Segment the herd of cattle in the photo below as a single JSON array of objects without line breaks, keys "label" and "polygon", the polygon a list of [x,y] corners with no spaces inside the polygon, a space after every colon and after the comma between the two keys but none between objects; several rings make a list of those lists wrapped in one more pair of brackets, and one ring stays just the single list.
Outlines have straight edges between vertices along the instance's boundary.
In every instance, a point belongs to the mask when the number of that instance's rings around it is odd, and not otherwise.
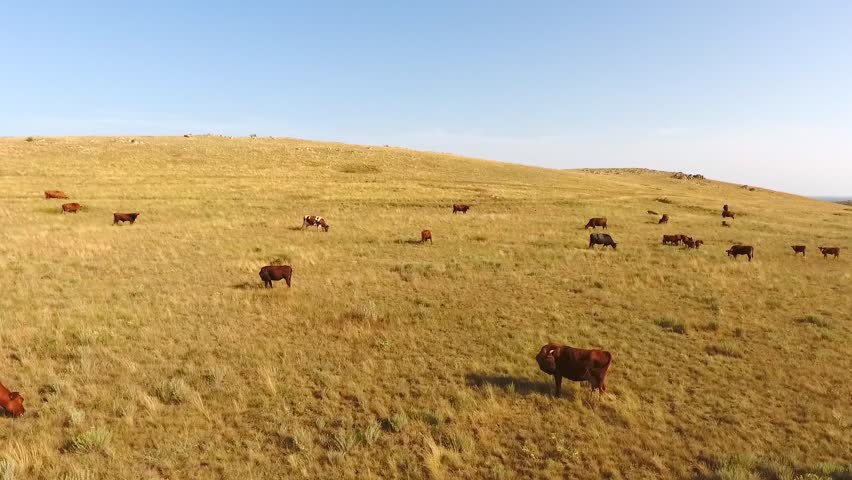
[{"label": "herd of cattle", "polygon": [[[553,343],[548,343],[542,347],[535,358],[541,370],[554,377],[556,397],[560,395],[562,378],[566,378],[573,381],[588,381],[593,391],[598,390],[602,395],[606,390],[605,381],[613,356],[610,352],[602,350],[586,350]],[[289,288],[291,284],[293,269],[290,265],[268,265],[261,268],[259,275],[265,287],[272,288],[274,281],[284,280]],[[16,417],[22,415],[25,411],[23,398],[19,392],[9,390],[0,382],[0,407],[5,413]],[[662,244],[676,246],[682,244],[688,248],[697,249],[704,244],[703,240],[680,234],[663,235]],[[314,215],[304,215],[301,229],[312,227],[328,232],[330,227],[327,221],[323,217]],[[611,246],[615,251],[617,244],[608,233],[590,233],[589,249],[596,245]],[[735,259],[739,256],[747,256],[750,262],[754,255],[754,246],[737,244],[730,247],[725,253]],[[113,213],[113,224],[124,222],[134,223],[140,213]],[[607,217],[594,217],[585,224],[585,229],[601,227],[607,230]],[[83,207],[78,203],[67,203],[62,205],[61,213],[78,213]],[[826,259],[830,254],[837,258],[840,252],[840,247],[817,247]],[[44,191],[46,199],[68,199],[67,195],[60,191]],[[452,209],[453,215],[459,212],[466,214],[471,206],[463,204],[453,204]],[[422,230],[420,243],[432,242],[432,230]],[[735,218],[734,212],[725,204],[722,211],[722,218]],[[806,245],[793,245],[794,255],[805,255]],[[671,217],[664,213],[657,223],[667,225]],[[659,215],[649,209],[648,214]],[[730,226],[724,220],[722,226]]]}]

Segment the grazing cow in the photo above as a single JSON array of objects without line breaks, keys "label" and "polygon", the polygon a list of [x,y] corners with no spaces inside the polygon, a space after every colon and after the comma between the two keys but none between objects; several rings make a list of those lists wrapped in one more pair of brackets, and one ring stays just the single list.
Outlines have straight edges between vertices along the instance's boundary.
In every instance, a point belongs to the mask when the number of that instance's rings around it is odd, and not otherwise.
[{"label": "grazing cow", "polygon": [[465,204],[453,204],[453,214],[458,213],[456,212],[461,212],[465,214],[469,210],[470,206]]},{"label": "grazing cow", "polygon": [[46,191],[44,192],[45,196],[45,199],[68,199],[68,197],[64,192],[60,191]]},{"label": "grazing cow", "polygon": [[689,248],[692,249],[698,249],[701,247],[700,246],[704,244],[703,240],[698,239],[694,239],[690,237],[688,237],[684,240],[684,244]]},{"label": "grazing cow", "polygon": [[735,217],[735,216],[734,212],[727,210],[726,210],[722,212],[722,218],[730,218],[734,219]]},{"label": "grazing cow", "polygon": [[271,265],[262,267],[259,273],[259,275],[263,282],[265,287],[272,288],[273,286],[273,281],[285,280],[289,289],[291,285],[292,267],[288,265],[274,266]]},{"label": "grazing cow", "polygon": [[658,215],[658,213],[654,211],[650,210],[647,210],[647,213],[653,215]]},{"label": "grazing cow", "polygon": [[593,248],[594,245],[603,245],[604,247],[611,246],[615,250],[617,245],[616,243],[609,234],[598,234],[594,233],[590,235],[589,248]]},{"label": "grazing cow", "polygon": [[81,209],[82,208],[81,204],[77,203],[67,203],[62,205],[62,208],[61,213],[78,213]]},{"label": "grazing cow", "polygon": [[302,229],[303,229],[309,226],[316,226],[318,231],[320,227],[326,232],[329,230],[329,226],[324,218],[320,216],[312,215],[305,215],[303,218],[303,222]]},{"label": "grazing cow", "polygon": [[840,257],[839,256],[840,251],[840,247],[818,247],[820,251],[824,256],[826,259],[828,255],[832,255],[836,258]]},{"label": "grazing cow", "polygon": [[594,229],[600,225],[603,229],[607,229],[607,218],[603,217],[597,217],[595,218],[591,218],[587,223],[584,228],[589,228],[590,226]]},{"label": "grazing cow", "polygon": [[24,398],[16,391],[11,391],[0,382],[0,407],[4,410],[6,414],[16,417],[20,416],[25,413],[24,402]]},{"label": "grazing cow", "polygon": [[682,240],[683,235],[677,234],[675,235],[663,235],[663,238],[662,243],[665,245],[679,245],[679,244]]},{"label": "grazing cow", "polygon": [[664,213],[658,222],[658,224],[667,224],[669,220],[669,215]]},{"label": "grazing cow", "polygon": [[744,245],[734,245],[726,251],[727,255],[732,256],[735,260],[738,255],[747,255],[750,263],[754,255],[754,249],[752,246]]},{"label": "grazing cow", "polygon": [[141,214],[138,213],[113,213],[114,219],[113,226],[121,222],[130,222],[131,225],[135,223],[136,218]]},{"label": "grazing cow", "polygon": [[804,257],[806,253],[806,246],[804,245],[794,245],[790,247],[794,250],[794,255],[801,253]]},{"label": "grazing cow", "polygon": [[421,243],[425,243],[427,240],[431,243],[433,243],[431,230],[426,229],[428,230],[423,230],[421,233]]},{"label": "grazing cow", "polygon": [[542,347],[535,358],[541,370],[550,375],[554,375],[555,385],[555,396],[559,396],[561,392],[561,383],[563,377],[573,381],[589,381],[592,391],[597,390],[602,394],[606,391],[605,379],[612,361],[612,353],[602,350],[590,350],[575,348],[554,343],[548,343]]}]

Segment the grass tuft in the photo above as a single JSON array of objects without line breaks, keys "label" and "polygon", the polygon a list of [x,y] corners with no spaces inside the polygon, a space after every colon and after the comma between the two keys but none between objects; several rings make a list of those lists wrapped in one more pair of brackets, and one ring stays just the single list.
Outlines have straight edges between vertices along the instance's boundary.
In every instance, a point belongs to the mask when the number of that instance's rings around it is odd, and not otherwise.
[{"label": "grass tuft", "polygon": [[810,314],[803,317],[798,318],[797,321],[799,323],[809,324],[814,325],[821,328],[830,328],[831,325],[828,319],[822,317],[814,314]]},{"label": "grass tuft", "polygon": [[66,446],[67,451],[78,453],[90,453],[94,452],[103,453],[107,453],[113,436],[111,432],[103,428],[95,428],[76,435],[70,440]]},{"label": "grass tuft", "polygon": [[654,322],[659,326],[665,330],[675,333],[685,335],[687,332],[687,327],[682,321],[673,319],[667,317],[663,317]]}]

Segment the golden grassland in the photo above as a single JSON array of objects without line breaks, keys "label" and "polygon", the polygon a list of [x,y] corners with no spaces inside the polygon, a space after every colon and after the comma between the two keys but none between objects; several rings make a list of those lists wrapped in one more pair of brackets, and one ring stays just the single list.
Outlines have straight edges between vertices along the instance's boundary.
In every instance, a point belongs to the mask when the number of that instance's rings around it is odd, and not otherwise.
[{"label": "golden grassland", "polygon": [[[25,395],[28,413],[19,419],[0,418],[0,476],[5,479],[309,478],[852,479],[852,307],[849,251],[826,261],[816,246],[852,246],[852,208],[780,193],[703,180],[677,180],[665,173],[640,170],[558,171],[397,149],[283,139],[187,137],[0,139],[0,381]],[[606,397],[589,394],[588,384],[567,383],[561,399],[552,397],[552,379],[539,371],[533,357],[548,340],[614,352]],[[607,216],[619,249],[589,250],[585,221],[592,216]],[[257,271],[268,263],[288,263],[294,267],[293,288],[263,289]],[[685,233],[707,242],[699,251],[660,245],[662,234]],[[59,214],[62,200],[44,200],[43,190],[60,189],[85,206],[81,214]],[[324,215],[331,225],[329,233],[298,230],[303,214]],[[755,261],[728,259],[724,250],[737,241],[755,246]],[[136,225],[112,226],[112,212],[141,212]],[[731,228],[720,227],[723,202],[738,214]],[[670,225],[660,226],[647,209],[672,215]],[[434,245],[418,245],[420,230],[432,229]],[[451,214],[451,203],[472,203],[469,214]],[[795,257],[789,245],[808,244],[808,256]]]}]

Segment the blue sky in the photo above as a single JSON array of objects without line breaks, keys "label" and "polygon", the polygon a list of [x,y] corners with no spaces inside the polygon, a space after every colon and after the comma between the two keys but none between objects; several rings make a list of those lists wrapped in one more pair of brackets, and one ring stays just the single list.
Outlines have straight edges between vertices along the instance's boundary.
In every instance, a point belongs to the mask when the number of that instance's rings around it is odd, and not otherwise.
[{"label": "blue sky", "polygon": [[449,1],[415,2],[85,2],[45,2],[38,5],[0,0],[0,135],[122,135],[206,133],[271,135],[411,147],[557,168],[638,166],[703,174],[713,178],[812,195],[852,195],[852,1],[636,2]]}]

